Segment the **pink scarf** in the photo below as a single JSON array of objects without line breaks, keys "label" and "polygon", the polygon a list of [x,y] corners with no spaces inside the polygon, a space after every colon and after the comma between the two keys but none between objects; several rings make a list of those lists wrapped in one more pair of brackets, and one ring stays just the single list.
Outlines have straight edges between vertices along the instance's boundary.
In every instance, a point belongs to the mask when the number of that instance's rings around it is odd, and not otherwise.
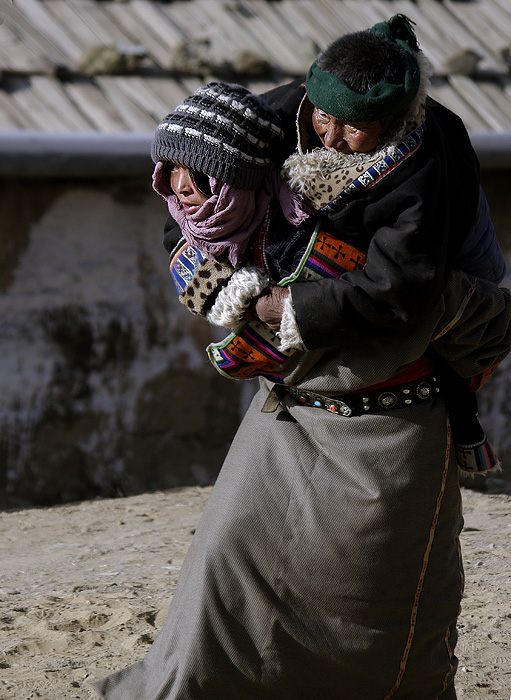
[{"label": "pink scarf", "polygon": [[235,267],[240,261],[252,235],[262,222],[271,200],[277,198],[287,220],[294,226],[298,226],[311,215],[301,196],[293,192],[287,183],[280,178],[279,171],[275,168],[269,169],[263,186],[258,190],[241,190],[220,182],[212,177],[208,177],[212,195],[195,213],[190,215],[185,212],[177,197],[171,190],[169,181],[164,175],[163,163],[157,162],[153,174],[153,189],[167,201],[169,212],[181,229],[183,237],[210,259],[217,259],[226,251],[230,262]]}]

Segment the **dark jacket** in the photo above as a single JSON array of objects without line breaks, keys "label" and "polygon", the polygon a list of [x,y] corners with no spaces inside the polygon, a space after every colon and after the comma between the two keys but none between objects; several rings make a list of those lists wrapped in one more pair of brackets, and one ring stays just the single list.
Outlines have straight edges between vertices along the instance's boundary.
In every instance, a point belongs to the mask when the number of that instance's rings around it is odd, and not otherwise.
[{"label": "dark jacket", "polygon": [[[350,330],[366,327],[369,334],[379,328],[394,329],[396,333],[416,327],[437,302],[458,256],[477,219],[480,187],[478,161],[465,128],[460,118],[428,97],[426,112],[426,129],[422,144],[417,151],[372,187],[359,193],[339,211],[326,214],[329,223],[342,239],[367,254],[368,260],[363,272],[347,273],[340,278],[291,285],[293,304],[299,328],[306,347],[312,349],[339,344],[349,339]],[[264,96],[289,125],[304,93],[303,84],[296,82],[273,90]]]}]

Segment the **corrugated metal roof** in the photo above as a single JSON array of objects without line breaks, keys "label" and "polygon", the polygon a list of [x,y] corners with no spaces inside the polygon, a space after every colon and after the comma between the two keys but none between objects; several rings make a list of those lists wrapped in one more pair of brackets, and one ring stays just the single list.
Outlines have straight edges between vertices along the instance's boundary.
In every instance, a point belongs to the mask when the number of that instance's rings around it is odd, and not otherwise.
[{"label": "corrugated metal roof", "polygon": [[[90,132],[149,132],[166,112],[199,85],[214,77],[235,80],[259,91],[305,73],[318,50],[343,33],[365,28],[400,11],[415,21],[420,44],[435,68],[432,95],[461,115],[470,131],[511,132],[511,0],[257,0],[177,0],[168,3],[149,0],[0,0],[0,132],[27,130],[57,133]],[[86,53],[92,49],[97,55],[110,48],[110,68],[95,69],[85,66]],[[267,62],[251,73],[236,73],[236,66],[245,51]]]}]

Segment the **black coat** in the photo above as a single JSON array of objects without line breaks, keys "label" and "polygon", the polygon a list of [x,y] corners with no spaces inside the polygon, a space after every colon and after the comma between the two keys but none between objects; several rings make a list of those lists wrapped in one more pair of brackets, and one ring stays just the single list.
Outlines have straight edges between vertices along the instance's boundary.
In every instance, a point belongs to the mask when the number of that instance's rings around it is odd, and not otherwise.
[{"label": "black coat", "polygon": [[[366,326],[368,333],[377,332],[378,327],[395,329],[396,333],[415,328],[439,300],[456,257],[475,221],[479,197],[479,164],[461,118],[428,97],[426,111],[426,129],[422,144],[411,157],[407,158],[372,187],[359,193],[339,211],[325,215],[340,238],[367,254],[367,263],[363,272],[347,273],[340,278],[291,285],[293,305],[303,341],[308,349],[337,345],[349,339],[350,329]],[[305,90],[298,80],[291,84],[274,89],[265,95],[270,104],[280,112],[289,130]]]}]

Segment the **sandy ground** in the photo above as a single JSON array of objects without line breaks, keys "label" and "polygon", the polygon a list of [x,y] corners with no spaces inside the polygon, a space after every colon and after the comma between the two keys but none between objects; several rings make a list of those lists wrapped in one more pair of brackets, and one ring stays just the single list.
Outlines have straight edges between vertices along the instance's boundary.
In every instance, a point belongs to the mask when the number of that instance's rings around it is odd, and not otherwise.
[{"label": "sandy ground", "polygon": [[[0,513],[0,700],[26,700],[34,698],[56,700],[97,698],[89,683],[142,657],[163,623],[184,555],[211,489],[185,488],[166,492],[113,500],[101,500],[57,507]],[[458,693],[463,700],[509,699],[511,695],[511,496],[491,495],[464,489],[465,528],[462,538],[466,575],[466,592],[460,622]]]}]

